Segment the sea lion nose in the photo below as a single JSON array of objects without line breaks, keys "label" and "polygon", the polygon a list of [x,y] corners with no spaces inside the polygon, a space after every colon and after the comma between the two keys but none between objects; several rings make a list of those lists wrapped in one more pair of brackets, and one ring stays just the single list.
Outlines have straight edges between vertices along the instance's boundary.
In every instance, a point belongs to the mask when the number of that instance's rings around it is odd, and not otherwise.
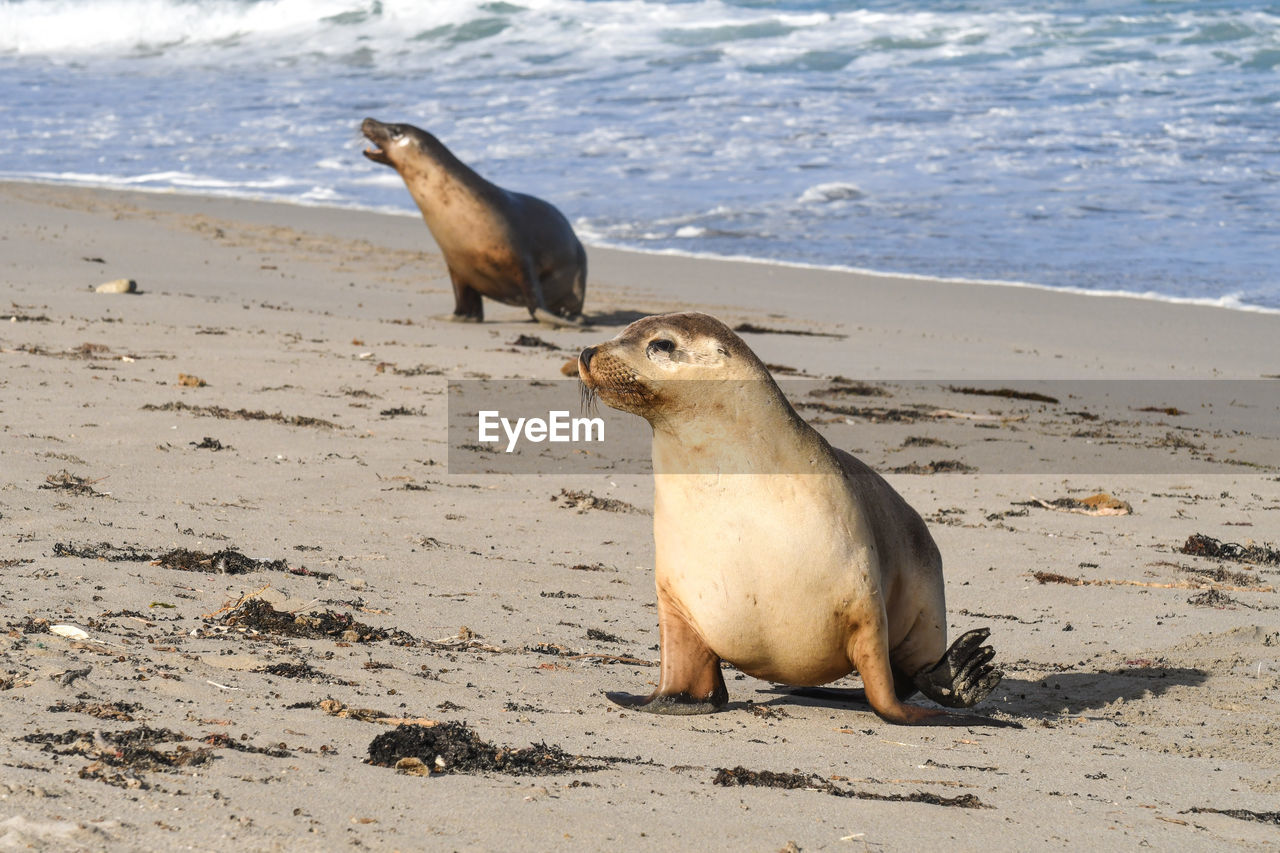
[{"label": "sea lion nose", "polygon": [[579,362],[583,370],[589,370],[591,361],[597,350],[597,347],[587,347],[580,353]]}]

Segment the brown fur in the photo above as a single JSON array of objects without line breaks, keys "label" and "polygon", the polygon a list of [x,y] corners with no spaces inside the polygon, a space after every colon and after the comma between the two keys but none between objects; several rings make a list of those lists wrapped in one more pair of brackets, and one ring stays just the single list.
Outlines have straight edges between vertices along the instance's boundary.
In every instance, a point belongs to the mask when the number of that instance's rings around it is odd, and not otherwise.
[{"label": "brown fur", "polygon": [[659,688],[645,701],[627,699],[625,704],[673,713],[672,707],[708,711],[727,701],[718,665],[722,659],[757,677],[795,685],[818,685],[858,671],[875,713],[893,723],[988,722],[902,703],[916,675],[939,665],[948,646],[940,554],[920,517],[881,477],[846,452],[836,450],[795,413],[761,361],[737,335],[717,319],[697,312],[644,317],[604,344],[582,351],[578,371],[585,386],[608,405],[643,416],[653,426],[655,567],[662,646]]},{"label": "brown fur", "polygon": [[454,319],[479,322],[483,319],[483,296],[502,303],[526,308],[535,319],[560,318],[573,321],[581,315],[586,289],[586,253],[569,223],[555,207],[538,198],[505,190],[489,182],[461,162],[434,136],[410,125],[392,125],[366,118],[361,129],[374,146],[364,152],[370,160],[396,168],[406,184],[444,256],[455,294]]}]

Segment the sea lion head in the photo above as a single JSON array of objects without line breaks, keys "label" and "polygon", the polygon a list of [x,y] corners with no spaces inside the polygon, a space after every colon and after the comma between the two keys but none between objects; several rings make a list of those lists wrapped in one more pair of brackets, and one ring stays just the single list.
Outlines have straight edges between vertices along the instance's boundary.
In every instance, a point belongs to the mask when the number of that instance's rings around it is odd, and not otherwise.
[{"label": "sea lion head", "polygon": [[[713,406],[731,384],[738,393],[742,383],[764,384],[777,391],[766,368],[737,334],[719,320],[707,314],[692,312],[650,316],[633,322],[612,340],[583,350],[578,360],[578,373],[589,394],[617,409],[639,415],[653,423]],[[725,387],[713,387],[698,380],[716,380]]]},{"label": "sea lion head", "polygon": [[364,136],[372,143],[372,147],[366,148],[363,152],[366,157],[375,162],[390,166],[399,170],[408,153],[420,154],[433,150],[439,143],[431,134],[409,124],[387,124],[367,117],[362,123],[361,130]]}]

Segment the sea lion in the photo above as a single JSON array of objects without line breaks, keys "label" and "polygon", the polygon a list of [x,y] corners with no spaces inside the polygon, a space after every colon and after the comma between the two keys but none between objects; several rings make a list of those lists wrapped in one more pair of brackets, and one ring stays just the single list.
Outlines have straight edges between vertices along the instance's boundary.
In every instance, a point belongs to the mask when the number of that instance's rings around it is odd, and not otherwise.
[{"label": "sea lion", "polygon": [[609,342],[583,350],[577,368],[588,395],[647,419],[653,430],[655,575],[660,636],[660,681],[650,697],[608,694],[616,703],[655,713],[690,714],[719,710],[729,699],[719,665],[722,660],[755,677],[800,687],[824,684],[857,670],[871,707],[885,721],[897,724],[1010,724],[903,703],[917,690],[942,705],[966,709],[985,698],[1000,681],[985,628],[968,632],[948,648],[941,556],[922,519],[884,479],[848,453],[835,449],[794,411],[759,358],[721,321],[702,313],[676,313],[638,319]]},{"label": "sea lion", "polygon": [[477,322],[483,321],[482,295],[508,305],[526,307],[533,319],[557,325],[575,324],[582,313],[586,286],[586,253],[568,221],[554,206],[538,198],[504,189],[489,182],[459,160],[433,135],[408,124],[387,124],[366,117],[361,132],[373,145],[362,153],[371,160],[397,169],[441,250],[449,271],[455,295],[454,320]]}]

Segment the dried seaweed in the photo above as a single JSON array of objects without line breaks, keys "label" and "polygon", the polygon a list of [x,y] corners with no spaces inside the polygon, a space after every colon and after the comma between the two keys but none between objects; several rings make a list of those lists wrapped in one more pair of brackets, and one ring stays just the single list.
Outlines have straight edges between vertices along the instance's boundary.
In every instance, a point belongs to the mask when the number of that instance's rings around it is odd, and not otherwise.
[{"label": "dried seaweed", "polygon": [[1275,587],[1268,585],[1228,586],[1213,586],[1209,582],[1198,580],[1183,580],[1171,582],[1155,582],[1120,579],[1097,579],[1075,578],[1051,572],[1035,571],[1031,575],[1041,584],[1056,583],[1074,586],[1129,586],[1165,589],[1217,589],[1221,591],[1256,592],[1275,592]]},{"label": "dried seaweed", "polygon": [[946,447],[950,447],[954,445],[944,440],[926,436],[909,436],[902,442],[901,447],[905,448],[914,447],[929,447],[933,446]]},{"label": "dried seaweed", "polygon": [[166,403],[161,405],[147,404],[142,406],[142,411],[163,411],[186,412],[199,416],[233,420],[270,421],[290,426],[313,427],[328,429],[342,429],[339,425],[327,420],[307,416],[285,415],[279,412],[269,413],[260,410],[254,411],[243,409],[232,410],[221,406],[194,406],[180,401]]},{"label": "dried seaweed", "polygon": [[1188,603],[1195,606],[1203,606],[1221,609],[1242,606],[1241,602],[1216,589],[1210,589],[1193,595],[1188,598]]},{"label": "dried seaweed", "polygon": [[281,758],[291,757],[291,752],[282,744],[275,746],[257,746],[234,739],[224,733],[215,733],[204,736],[202,742],[214,748],[224,748],[240,752],[265,755]]},{"label": "dried seaweed", "polygon": [[148,789],[152,786],[139,774],[158,771],[173,772],[186,767],[202,765],[213,759],[215,750],[224,748],[279,757],[289,757],[290,753],[282,747],[256,747],[231,738],[225,734],[212,734],[203,739],[204,746],[192,747],[180,744],[171,749],[161,748],[166,744],[190,740],[186,734],[172,730],[141,725],[133,729],[119,731],[87,730],[70,730],[60,733],[32,733],[21,738],[27,743],[43,744],[43,750],[62,756],[79,756],[91,759],[91,763],[79,770],[80,778],[95,779],[118,787]]},{"label": "dried seaweed", "polygon": [[844,339],[848,336],[841,334],[800,329],[800,330],[779,329],[743,322],[733,327],[733,331],[739,333],[792,335],[799,336],[824,337],[839,339]]},{"label": "dried seaweed", "polygon": [[553,350],[562,349],[558,345],[546,341],[534,335],[521,334],[509,344],[512,346],[531,347],[542,348]]},{"label": "dried seaweed", "polygon": [[375,737],[369,746],[369,763],[381,766],[396,766],[407,759],[419,762],[434,773],[464,773],[495,772],[518,776],[547,775],[601,770],[610,759],[597,759],[569,754],[557,746],[541,743],[522,748],[499,747],[484,741],[465,723],[449,721],[431,727],[403,725]]},{"label": "dried seaweed", "polygon": [[71,473],[64,469],[58,473],[47,475],[44,484],[40,485],[38,489],[51,489],[64,491],[83,496],[94,497],[103,497],[108,496],[94,489],[92,485],[101,481],[102,478],[91,480]]},{"label": "dried seaweed", "polygon": [[580,513],[595,509],[611,512],[621,512],[644,513],[644,511],[626,502],[611,498],[602,498],[585,491],[561,489],[559,495],[553,495],[551,499],[562,501],[561,506],[577,509]]},{"label": "dried seaweed", "polygon": [[211,554],[180,548],[165,553],[156,559],[156,564],[166,568],[184,571],[232,575],[264,570],[281,571],[288,571],[289,567],[283,559],[271,561],[253,559],[233,549],[227,549]]},{"label": "dried seaweed", "polygon": [[44,750],[63,756],[73,755],[92,759],[92,763],[81,769],[80,778],[93,778],[120,787],[145,789],[151,787],[136,774],[157,771],[172,771],[178,768],[203,764],[213,758],[212,748],[191,748],[181,745],[171,750],[160,749],[160,745],[189,739],[186,735],[166,728],[152,728],[143,724],[134,729],[115,732],[70,730],[60,733],[35,733],[23,736],[22,741],[43,745]]},{"label": "dried seaweed", "polygon": [[407,646],[415,642],[411,636],[402,631],[376,628],[357,621],[350,615],[328,610],[317,613],[297,614],[277,610],[267,602],[257,598],[249,598],[221,617],[221,623],[229,627],[241,627],[264,633],[307,639],[331,639],[354,643],[365,643],[388,640]]},{"label": "dried seaweed", "polygon": [[935,418],[932,407],[920,406],[909,408],[891,408],[867,406],[851,406],[826,403],[818,401],[798,401],[795,406],[806,409],[813,409],[831,414],[860,418],[873,423],[901,423],[908,424]]},{"label": "dried seaweed", "polygon": [[890,469],[892,473],[909,474],[922,474],[929,475],[941,473],[970,473],[978,469],[957,460],[935,460],[926,464],[912,463]]},{"label": "dried seaweed", "polygon": [[52,554],[56,557],[67,557],[103,560],[109,562],[149,562],[154,560],[155,556],[147,552],[140,551],[131,546],[116,546],[106,542],[95,545],[76,546],[71,544],[55,543]]},{"label": "dried seaweed", "polygon": [[92,702],[80,701],[72,705],[60,701],[50,706],[46,710],[52,713],[82,713],[100,719],[109,719],[124,722],[135,722],[135,714],[142,709],[142,704],[122,701],[112,702]]},{"label": "dried seaweed", "polygon": [[117,546],[104,542],[97,545],[76,546],[71,544],[55,543],[53,550],[54,556],[104,560],[110,562],[148,562],[170,569],[203,573],[236,575],[259,571],[275,571],[327,580],[337,578],[333,573],[311,570],[301,566],[290,566],[284,559],[270,560],[251,558],[234,549],[225,549],[211,554],[182,548],[174,549],[157,556],[130,546]]},{"label": "dried seaweed", "polygon": [[306,663],[292,663],[282,662],[258,668],[252,671],[259,673],[293,679],[329,684],[349,686],[356,683],[336,677],[317,669]]},{"label": "dried seaweed", "polygon": [[1280,811],[1260,812],[1244,809],[1220,809],[1208,807],[1193,807],[1182,813],[1209,813],[1223,815],[1242,820],[1255,821],[1280,826]]},{"label": "dried seaweed", "polygon": [[944,797],[925,792],[917,792],[910,794],[881,794],[838,786],[816,774],[780,773],[769,771],[754,771],[738,766],[731,770],[720,768],[713,780],[714,784],[727,787],[734,786],[749,786],[768,787],[795,790],[799,789],[816,790],[838,797],[897,802],[917,802],[943,806],[967,808],[988,808],[976,795],[966,794],[955,797]]},{"label": "dried seaweed", "polygon": [[968,386],[952,386],[947,387],[948,391],[959,394],[989,396],[1055,404],[1060,402],[1057,398],[1036,392],[1022,392],[1007,388],[991,389],[986,389]]},{"label": "dried seaweed", "polygon": [[1280,566],[1280,551],[1268,544],[1256,545],[1241,545],[1237,543],[1224,542],[1202,534],[1192,534],[1178,550],[1183,554],[1274,566]]},{"label": "dried seaweed", "polygon": [[420,364],[412,368],[408,368],[402,369],[391,363],[381,362],[375,367],[375,372],[380,373],[384,373],[389,367],[395,375],[404,377],[429,376],[442,376],[446,372],[441,368],[424,364]]},{"label": "dried seaweed", "polygon": [[811,391],[809,396],[816,397],[851,396],[876,397],[892,397],[891,392],[881,386],[847,379],[843,377],[834,377],[830,386]]}]

